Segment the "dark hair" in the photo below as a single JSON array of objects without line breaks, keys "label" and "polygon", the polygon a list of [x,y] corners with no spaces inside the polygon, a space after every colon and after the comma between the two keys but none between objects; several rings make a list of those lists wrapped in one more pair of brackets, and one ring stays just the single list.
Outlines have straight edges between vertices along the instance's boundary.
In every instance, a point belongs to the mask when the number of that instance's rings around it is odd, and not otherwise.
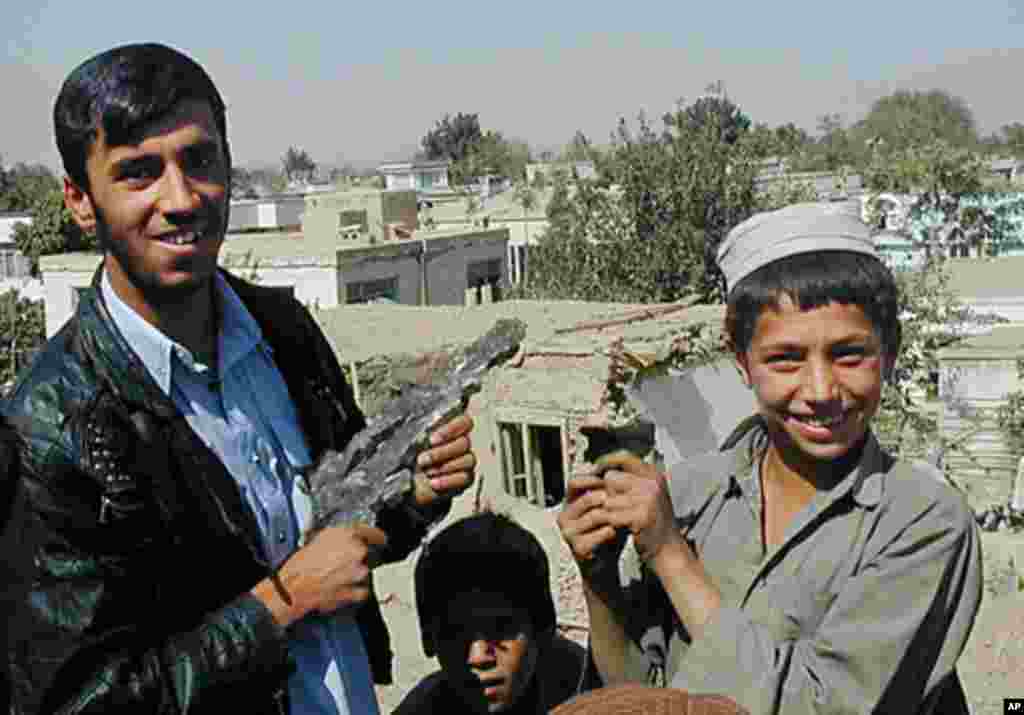
[{"label": "dark hair", "polygon": [[859,306],[877,331],[887,354],[897,356],[901,340],[901,328],[898,318],[899,309],[898,290],[891,272],[880,260],[867,254],[845,251],[815,251],[789,256],[767,264],[742,279],[729,294],[725,323],[730,346],[735,352],[746,352],[752,341],[758,318],[766,307],[777,308],[782,297],[787,296],[802,310],[811,310],[834,302]]},{"label": "dark hair", "polygon": [[530,614],[536,634],[553,633],[556,623],[556,612],[550,588],[548,558],[536,537],[506,515],[484,512],[456,521],[425,545],[415,568],[415,591],[424,652],[429,658],[437,652],[447,604],[455,595],[474,591],[506,594],[510,600],[524,607]]},{"label": "dark hair", "polygon": [[72,71],[62,86],[54,105],[54,120],[56,140],[67,174],[81,189],[89,190],[86,163],[89,151],[102,126],[106,143],[114,146],[130,143],[141,128],[166,115],[184,100],[191,99],[209,102],[222,141],[228,168],[231,164],[223,99],[205,70],[193,60],[180,52],[162,44],[147,43],[125,45],[101,53],[87,60]]}]

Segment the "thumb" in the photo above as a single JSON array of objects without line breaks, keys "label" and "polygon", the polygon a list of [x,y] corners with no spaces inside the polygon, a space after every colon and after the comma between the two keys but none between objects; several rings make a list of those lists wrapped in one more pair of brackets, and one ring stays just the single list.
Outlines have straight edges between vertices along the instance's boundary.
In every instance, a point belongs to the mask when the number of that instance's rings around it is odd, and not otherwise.
[{"label": "thumb", "polygon": [[636,474],[642,474],[653,470],[653,468],[627,449],[619,449],[599,457],[594,463],[598,470],[602,473],[611,469],[616,469],[629,472]]},{"label": "thumb", "polygon": [[388,539],[386,533],[380,529],[366,524],[356,524],[352,527],[354,535],[370,546],[376,546],[381,547],[386,545]]}]

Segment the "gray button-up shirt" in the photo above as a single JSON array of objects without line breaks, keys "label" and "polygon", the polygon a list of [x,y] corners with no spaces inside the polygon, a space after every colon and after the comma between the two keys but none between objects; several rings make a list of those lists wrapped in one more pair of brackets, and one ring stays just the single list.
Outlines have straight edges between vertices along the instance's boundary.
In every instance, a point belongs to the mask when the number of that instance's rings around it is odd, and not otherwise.
[{"label": "gray button-up shirt", "polygon": [[678,520],[707,573],[721,593],[721,606],[705,627],[701,639],[691,643],[652,571],[627,586],[627,624],[637,645],[628,663],[632,679],[658,682],[694,692],[728,695],[755,715],[770,713],[920,713],[935,702],[939,684],[951,674],[969,635],[982,595],[980,538],[972,513],[962,496],[927,467],[891,460],[870,434],[857,467],[832,489],[820,492],[792,521],[781,544],[767,551],[763,546],[759,466],[765,434],[756,426],[730,451],[697,457],[669,470],[672,503]]},{"label": "gray button-up shirt", "polygon": [[[104,273],[101,289],[112,319],[161,389],[171,397],[194,431],[224,463],[256,517],[266,558],[275,567],[296,550],[311,514],[310,499],[300,487],[297,471],[312,461],[294,405],[258,324],[219,273],[216,282],[219,310],[218,363],[215,367],[199,363],[186,347],[177,344],[139,316],[116,295]],[[289,647],[299,667],[288,683],[294,714],[352,715],[378,712],[367,654],[356,622],[350,613],[341,612],[328,616],[311,615],[289,628]]]}]

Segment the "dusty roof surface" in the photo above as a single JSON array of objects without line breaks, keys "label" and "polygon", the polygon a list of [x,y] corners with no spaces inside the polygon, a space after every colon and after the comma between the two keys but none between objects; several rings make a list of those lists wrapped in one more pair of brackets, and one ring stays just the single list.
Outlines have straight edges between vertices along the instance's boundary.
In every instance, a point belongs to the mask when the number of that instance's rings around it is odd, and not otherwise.
[{"label": "dusty roof surface", "polygon": [[[526,213],[516,199],[514,190],[507,190],[484,200],[479,210],[469,218],[475,220],[486,216],[494,220],[520,220],[527,218],[534,220],[546,220],[546,209],[553,193],[553,189],[535,190],[535,205]],[[466,199],[448,202],[438,202],[433,208],[421,215],[421,221],[428,215],[436,221],[442,222],[467,220]]]},{"label": "dusty roof surface", "polygon": [[953,346],[942,349],[939,353],[940,358],[955,357],[979,357],[988,356],[996,358],[1000,357],[1008,359],[1019,355],[1024,357],[1024,325],[996,325],[987,333],[967,338]]},{"label": "dusty roof surface", "polygon": [[950,274],[950,287],[964,298],[990,299],[997,298],[1024,297],[1024,282],[1021,277],[1024,276],[1024,256],[1003,256],[1003,257],[984,259],[955,259],[947,262]]},{"label": "dusty roof surface", "polygon": [[[448,346],[465,345],[486,332],[498,319],[514,317],[524,321],[528,326],[526,343],[530,351],[564,354],[588,354],[604,349],[615,339],[621,337],[630,345],[661,341],[675,326],[695,321],[721,322],[725,306],[704,306],[682,307],[672,312],[644,318],[659,309],[668,310],[671,306],[639,305],[566,301],[504,301],[488,305],[466,307],[458,306],[348,305],[319,311],[316,317],[343,362],[361,362],[375,356],[405,353],[422,353]],[[611,322],[626,319],[632,322],[595,329],[572,329],[589,322]]]},{"label": "dusty roof surface", "polygon": [[482,335],[500,318],[518,318],[528,324],[523,357],[518,368],[502,369],[497,377],[496,398],[508,405],[563,413],[570,411],[592,415],[600,406],[610,366],[606,351],[612,342],[621,337],[627,347],[638,352],[652,351],[666,344],[673,329],[694,322],[721,323],[725,306],[639,305],[562,301],[507,301],[489,305],[468,307],[419,307],[395,305],[361,305],[343,306],[318,312],[317,318],[342,363],[360,363],[373,357],[401,354],[416,354],[465,345]]}]

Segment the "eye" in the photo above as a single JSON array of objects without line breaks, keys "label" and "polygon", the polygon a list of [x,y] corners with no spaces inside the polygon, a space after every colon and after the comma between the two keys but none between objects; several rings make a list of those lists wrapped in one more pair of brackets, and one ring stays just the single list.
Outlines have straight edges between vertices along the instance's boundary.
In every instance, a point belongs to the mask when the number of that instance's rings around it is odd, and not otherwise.
[{"label": "eye", "polygon": [[844,346],[836,350],[834,354],[836,359],[843,365],[854,365],[858,364],[867,356],[868,352],[867,348],[863,346]]},{"label": "eye", "polygon": [[148,158],[141,158],[123,162],[117,165],[115,175],[117,180],[135,183],[148,182],[158,177],[162,168],[162,164],[158,159]]},{"label": "eye", "polygon": [[221,154],[218,146],[211,143],[205,143],[191,147],[187,150],[184,158],[186,166],[186,170],[200,175],[212,172],[219,167]]},{"label": "eye", "polygon": [[765,358],[765,362],[771,364],[780,364],[797,362],[802,358],[797,352],[779,352],[777,353],[770,353]]}]

